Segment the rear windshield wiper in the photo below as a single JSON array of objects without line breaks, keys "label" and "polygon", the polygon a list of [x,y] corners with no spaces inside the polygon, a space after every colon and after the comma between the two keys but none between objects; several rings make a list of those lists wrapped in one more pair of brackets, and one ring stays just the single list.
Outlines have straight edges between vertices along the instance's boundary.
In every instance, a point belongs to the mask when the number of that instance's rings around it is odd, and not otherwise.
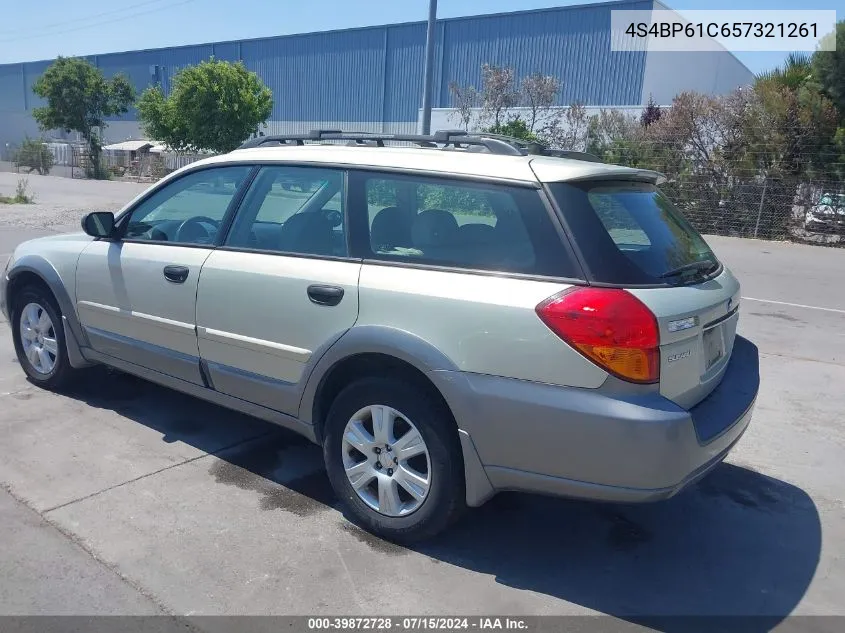
[{"label": "rear windshield wiper", "polygon": [[659,278],[667,278],[677,276],[689,271],[696,271],[705,272],[713,269],[719,265],[715,260],[703,260],[689,263],[670,270],[660,275]]}]

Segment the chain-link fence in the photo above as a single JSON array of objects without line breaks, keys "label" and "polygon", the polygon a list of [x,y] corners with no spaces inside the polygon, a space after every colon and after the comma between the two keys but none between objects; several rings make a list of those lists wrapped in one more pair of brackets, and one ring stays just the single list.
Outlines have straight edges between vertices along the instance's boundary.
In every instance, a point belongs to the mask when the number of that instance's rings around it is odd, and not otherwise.
[{"label": "chain-link fence", "polygon": [[772,240],[786,240],[845,246],[845,180],[839,175],[845,173],[845,165],[832,162],[815,169],[807,167],[815,161],[805,156],[795,156],[787,163],[790,167],[766,170],[759,165],[771,164],[773,157],[766,155],[745,155],[742,160],[729,160],[721,148],[697,152],[679,148],[669,143],[640,143],[633,147],[617,145],[597,152],[605,162],[659,171],[667,178],[660,186],[700,233]]},{"label": "chain-link fence", "polygon": [[[86,144],[61,141],[32,141],[19,144],[7,144],[0,148],[0,171],[27,174],[35,174],[87,179],[94,177],[95,168],[90,149]],[[139,182],[154,182],[179,168],[210,156],[210,154],[189,154],[161,151],[115,151],[103,150],[99,158],[101,179],[124,180]]]},{"label": "chain-link fence", "polygon": [[111,179],[131,180],[137,182],[154,182],[175,170],[210,156],[210,154],[189,154],[170,152],[130,151],[105,151],[102,157],[102,164]]},{"label": "chain-link fence", "polygon": [[64,141],[39,141],[32,138],[17,144],[6,143],[0,150],[0,171],[20,173],[26,175],[34,174],[67,177],[84,177],[84,174],[75,173],[73,156],[75,149],[79,144],[71,143]]},{"label": "chain-link fence", "polygon": [[785,177],[762,177],[758,179],[717,184],[703,176],[689,176],[665,182],[662,187],[681,209],[689,221],[702,233],[774,240],[790,240],[845,245],[845,183],[839,180],[807,180]]}]

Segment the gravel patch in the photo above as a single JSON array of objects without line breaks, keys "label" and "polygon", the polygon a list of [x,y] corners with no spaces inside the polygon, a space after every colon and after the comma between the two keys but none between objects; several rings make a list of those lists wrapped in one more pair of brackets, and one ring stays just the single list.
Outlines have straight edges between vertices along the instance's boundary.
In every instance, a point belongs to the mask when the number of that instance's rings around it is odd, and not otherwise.
[{"label": "gravel patch", "polygon": [[[128,202],[151,186],[149,183],[137,183],[117,181],[99,181],[34,175],[27,176],[29,192],[35,196],[34,204],[0,204],[0,226],[61,230],[78,230],[82,216],[91,211],[118,211]],[[23,176],[13,173],[0,173],[0,195],[14,195],[18,180]]]}]

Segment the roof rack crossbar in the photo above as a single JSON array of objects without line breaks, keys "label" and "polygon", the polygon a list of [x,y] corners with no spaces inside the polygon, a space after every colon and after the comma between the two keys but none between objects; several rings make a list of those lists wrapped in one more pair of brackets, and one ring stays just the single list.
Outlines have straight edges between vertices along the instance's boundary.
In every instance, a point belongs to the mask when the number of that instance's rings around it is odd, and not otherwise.
[{"label": "roof rack crossbar", "polygon": [[331,129],[314,129],[307,134],[295,135],[278,135],[262,136],[251,139],[242,144],[239,149],[255,148],[267,144],[290,145],[303,145],[307,142],[336,141],[348,141],[347,145],[384,147],[386,142],[396,142],[411,143],[424,148],[452,147],[461,149],[473,146],[482,147],[492,154],[513,156],[538,155],[562,157],[593,162],[602,162],[600,158],[587,153],[564,150],[556,150],[545,147],[542,143],[529,141],[499,134],[468,132],[464,130],[439,130],[431,135],[401,134],[388,134],[373,132],[347,132]]}]

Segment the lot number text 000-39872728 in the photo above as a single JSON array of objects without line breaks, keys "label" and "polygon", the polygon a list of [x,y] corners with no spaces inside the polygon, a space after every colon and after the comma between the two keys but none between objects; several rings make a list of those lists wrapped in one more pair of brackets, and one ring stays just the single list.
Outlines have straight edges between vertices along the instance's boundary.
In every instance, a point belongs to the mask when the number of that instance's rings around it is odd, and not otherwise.
[{"label": "lot number text 000-39872728", "polygon": [[427,616],[413,617],[409,616],[393,617],[308,617],[307,630],[329,630],[352,631],[362,630],[379,631],[408,631],[427,630],[438,631],[497,630],[529,630],[529,624],[522,618],[498,617],[441,617]]}]

